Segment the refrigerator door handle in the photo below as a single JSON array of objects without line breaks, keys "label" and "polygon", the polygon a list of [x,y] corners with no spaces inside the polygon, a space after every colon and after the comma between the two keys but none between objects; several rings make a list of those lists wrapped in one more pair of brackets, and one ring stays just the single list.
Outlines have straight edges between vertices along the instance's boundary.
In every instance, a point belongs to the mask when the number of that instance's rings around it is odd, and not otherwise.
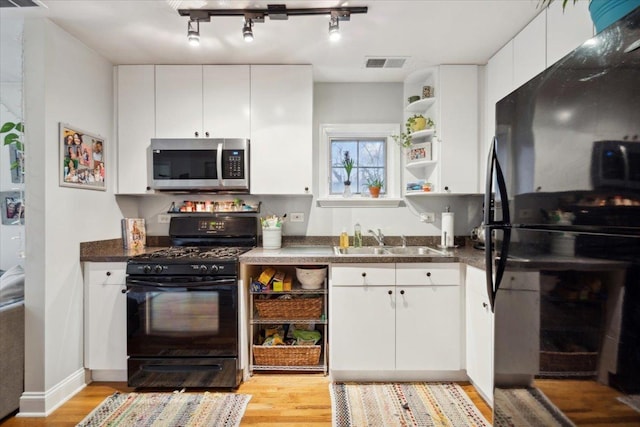
[{"label": "refrigerator door handle", "polygon": [[[489,148],[489,155],[487,163],[484,200],[484,215],[483,219],[485,227],[485,233],[488,229],[486,227],[490,226],[493,222],[493,218],[491,206],[493,186],[493,175],[495,162],[497,159],[495,146],[496,144],[496,137],[494,137]],[[485,235],[485,242],[489,241]]]},{"label": "refrigerator door handle", "polygon": [[[486,278],[487,294],[489,299],[492,312],[494,311],[495,299],[500,286],[505,269],[508,256],[511,231],[509,205],[507,189],[505,179],[497,157],[497,153],[496,144],[497,140],[494,136],[491,146],[489,164],[487,170],[487,177],[485,199],[485,256]],[[491,198],[493,171],[495,167],[496,176],[501,203],[502,219],[498,222],[494,222],[491,213],[489,215]],[[493,229],[502,229],[504,234],[499,253],[500,253],[494,282],[493,269],[494,264],[493,253]]]}]

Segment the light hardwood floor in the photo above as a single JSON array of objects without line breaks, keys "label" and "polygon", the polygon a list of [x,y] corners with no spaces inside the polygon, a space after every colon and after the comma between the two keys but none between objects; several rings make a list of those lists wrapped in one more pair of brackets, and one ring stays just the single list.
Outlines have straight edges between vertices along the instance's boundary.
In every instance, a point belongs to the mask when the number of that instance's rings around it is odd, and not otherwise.
[{"label": "light hardwood floor", "polygon": [[[252,395],[240,426],[270,427],[305,426],[331,426],[331,403],[329,391],[329,378],[321,374],[256,374],[238,388],[237,392]],[[125,392],[134,391],[122,383],[92,383],[67,402],[48,417],[44,418],[9,418],[0,424],[3,427],[73,427],[80,421],[107,397],[116,391]],[[460,384],[487,419],[491,421],[491,410],[468,382]]]}]

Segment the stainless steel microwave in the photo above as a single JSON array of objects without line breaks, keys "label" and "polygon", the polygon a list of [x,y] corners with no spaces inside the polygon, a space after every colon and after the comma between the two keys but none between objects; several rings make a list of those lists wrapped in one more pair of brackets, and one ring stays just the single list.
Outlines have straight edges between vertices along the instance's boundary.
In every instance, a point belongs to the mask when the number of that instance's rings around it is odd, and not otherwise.
[{"label": "stainless steel microwave", "polygon": [[151,187],[156,190],[224,192],[235,193],[249,193],[249,139],[241,139],[184,138],[186,139],[151,139],[152,165],[151,177],[152,177]]}]

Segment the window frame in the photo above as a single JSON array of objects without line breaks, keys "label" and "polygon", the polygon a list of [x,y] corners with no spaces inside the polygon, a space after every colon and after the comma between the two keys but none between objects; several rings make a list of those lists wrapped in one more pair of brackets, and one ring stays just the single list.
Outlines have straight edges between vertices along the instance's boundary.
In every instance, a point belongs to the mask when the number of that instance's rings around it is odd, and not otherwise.
[{"label": "window frame", "polygon": [[[399,206],[401,199],[400,187],[401,179],[401,147],[393,140],[392,135],[400,134],[400,125],[396,123],[358,123],[356,124],[320,124],[319,141],[319,160],[318,201],[320,206],[334,207],[343,205],[360,206]],[[377,138],[386,140],[386,181],[385,185],[386,195],[380,198],[363,197],[359,194],[355,194],[351,197],[346,198],[339,194],[330,194],[331,184],[331,140],[336,138],[361,139]]]}]

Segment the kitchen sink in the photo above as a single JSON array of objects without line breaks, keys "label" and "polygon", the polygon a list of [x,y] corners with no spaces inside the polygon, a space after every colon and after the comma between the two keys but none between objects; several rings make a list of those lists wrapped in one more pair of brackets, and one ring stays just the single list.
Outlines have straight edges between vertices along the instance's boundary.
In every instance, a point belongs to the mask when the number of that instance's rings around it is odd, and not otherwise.
[{"label": "kitchen sink", "polygon": [[396,247],[390,246],[376,246],[354,247],[342,248],[335,246],[334,251],[336,255],[376,255],[380,256],[389,255],[401,255],[414,256],[419,255],[444,256],[448,256],[447,252],[439,250],[426,246],[400,246]]},{"label": "kitchen sink", "polygon": [[425,246],[406,246],[404,247],[394,247],[386,248],[387,253],[397,255],[440,255],[445,256],[448,254],[446,252],[429,247]]},{"label": "kitchen sink", "polygon": [[384,247],[369,246],[363,247],[355,247],[341,248],[336,246],[333,251],[338,255],[382,255],[387,254]]}]

